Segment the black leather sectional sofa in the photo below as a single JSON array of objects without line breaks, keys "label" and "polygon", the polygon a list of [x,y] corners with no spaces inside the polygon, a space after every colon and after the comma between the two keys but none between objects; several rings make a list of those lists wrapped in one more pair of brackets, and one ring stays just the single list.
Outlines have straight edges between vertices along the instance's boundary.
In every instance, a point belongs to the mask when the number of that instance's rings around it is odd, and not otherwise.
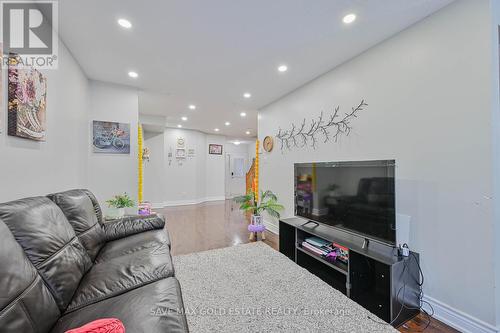
[{"label": "black leather sectional sofa", "polygon": [[99,205],[93,194],[86,190],[71,190],[42,197],[35,197],[18,200],[0,205],[0,332],[30,333],[61,332],[80,326],[97,319],[114,317],[120,319],[128,332],[188,332],[179,282],[175,278],[170,249],[170,241],[163,217],[155,215],[146,217],[128,217],[108,223],[104,223]]}]

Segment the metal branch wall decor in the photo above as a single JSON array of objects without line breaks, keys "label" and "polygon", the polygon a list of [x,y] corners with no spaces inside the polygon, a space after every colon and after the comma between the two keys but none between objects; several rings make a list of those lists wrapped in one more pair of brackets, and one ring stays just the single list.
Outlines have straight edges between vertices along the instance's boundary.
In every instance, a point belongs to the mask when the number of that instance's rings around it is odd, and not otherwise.
[{"label": "metal branch wall decor", "polygon": [[320,138],[326,143],[333,140],[335,143],[343,135],[348,136],[352,129],[350,122],[357,117],[358,113],[363,110],[367,105],[363,99],[356,107],[352,107],[350,112],[346,113],[342,116],[339,113],[340,107],[336,106],[332,114],[325,118],[323,111],[317,119],[313,119],[307,123],[305,118],[299,126],[293,124],[289,130],[283,130],[280,128],[276,136],[280,143],[280,147],[281,151],[309,146],[315,149]]}]

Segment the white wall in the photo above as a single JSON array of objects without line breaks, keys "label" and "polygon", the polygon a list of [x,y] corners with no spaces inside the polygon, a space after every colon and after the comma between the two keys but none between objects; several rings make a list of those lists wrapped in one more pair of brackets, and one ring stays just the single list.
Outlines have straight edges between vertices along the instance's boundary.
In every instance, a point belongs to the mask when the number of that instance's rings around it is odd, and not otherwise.
[{"label": "white wall", "polygon": [[[138,176],[137,155],[138,111],[138,92],[134,89],[122,86],[95,81],[90,81],[90,107],[87,111],[86,133],[88,162],[87,167],[87,181],[86,185],[96,196],[105,209],[104,201],[110,198],[114,195],[126,192],[137,202],[137,193],[138,187],[137,182]],[[131,150],[129,155],[92,153],[92,120],[121,122],[130,124],[130,136]]]},{"label": "white wall", "polygon": [[87,79],[78,64],[60,40],[59,45],[59,68],[55,70],[41,70],[47,78],[47,121],[46,142],[36,142],[7,135],[7,70],[3,70],[3,100],[0,112],[0,170],[0,202],[18,199],[23,197],[41,195],[85,186],[86,151],[88,139],[86,122],[89,103],[89,84]]},{"label": "white wall", "polygon": [[[156,206],[166,206],[191,204],[205,201],[224,200],[225,178],[224,156],[226,147],[226,140],[224,136],[216,135],[209,135],[195,130],[171,128],[166,128],[163,133],[146,133],[145,145],[151,149],[151,161],[146,163],[144,171],[144,199],[151,202]],[[178,161],[175,157],[178,137],[184,139],[186,152],[190,149],[194,149],[195,155]],[[223,144],[223,155],[208,155],[208,147],[209,143]],[[167,157],[171,151],[172,158]]]},{"label": "white wall", "polygon": [[263,154],[261,160],[261,188],[274,190],[286,208],[285,217],[293,215],[293,162],[389,159],[395,159],[397,164],[397,211],[412,216],[411,235],[411,247],[421,254],[421,261],[425,276],[425,292],[439,309],[468,314],[472,323],[483,328],[491,328],[495,325],[493,209],[491,199],[493,191],[491,108],[491,82],[490,23],[489,4],[487,0],[459,1],[415,25],[261,110],[259,124],[259,138],[277,133],[278,127],[285,128],[294,122],[318,116],[321,110],[331,110],[334,105],[340,105],[345,112],[364,98],[369,105],[352,123],[354,129],[350,136],[337,143],[319,144],[318,149],[298,149],[281,154],[279,150]]},{"label": "white wall", "polygon": [[[492,130],[493,134],[492,139],[494,161],[493,170],[500,170],[500,78],[498,74],[500,73],[500,38],[499,34],[500,22],[500,0],[494,0],[490,2],[492,16],[491,35],[491,47],[493,73],[492,80]],[[494,230],[495,248],[494,253],[495,277],[496,321],[497,329],[500,333],[500,172],[496,171],[494,179],[494,221],[496,221]]]},{"label": "white wall", "polygon": [[165,138],[163,132],[144,132],[144,146],[150,149],[151,153],[149,161],[144,163],[143,193],[145,199],[150,202],[153,203],[163,202],[165,200],[166,188],[166,176],[165,163],[166,159],[164,145]]},{"label": "white wall", "polygon": [[[203,201],[206,196],[205,164],[206,159],[205,152],[205,143],[206,141],[205,134],[197,131],[178,129],[169,129],[165,129],[165,138],[164,145],[167,156],[171,151],[173,153],[169,163],[168,155],[167,157],[165,172],[166,178],[166,196],[163,201],[167,202],[168,205],[199,202]],[[177,138],[184,138],[186,152],[190,149],[194,149],[195,153],[195,157],[188,157],[182,160],[176,159]]]},{"label": "white wall", "polygon": [[[227,148],[225,136],[215,135],[206,135],[206,147],[204,153],[206,157],[206,197],[210,200],[225,200],[225,153]],[[221,155],[208,154],[208,144],[216,144],[223,145],[223,154]]]},{"label": "white wall", "polygon": [[[104,201],[116,193],[126,192],[136,199],[137,195],[137,144],[138,104],[136,91],[129,88],[93,81],[89,81],[64,44],[60,41],[59,56],[59,67],[55,70],[42,70],[47,78],[47,133],[45,142],[36,142],[7,135],[7,109],[0,113],[0,153],[2,157],[0,161],[0,203],[29,196],[42,195],[74,188],[87,188],[94,192],[104,207]],[[94,154],[92,150],[92,120],[102,120],[126,122],[131,123],[131,155],[122,155]],[[7,96],[7,70],[3,72],[3,98],[6,106]]]}]

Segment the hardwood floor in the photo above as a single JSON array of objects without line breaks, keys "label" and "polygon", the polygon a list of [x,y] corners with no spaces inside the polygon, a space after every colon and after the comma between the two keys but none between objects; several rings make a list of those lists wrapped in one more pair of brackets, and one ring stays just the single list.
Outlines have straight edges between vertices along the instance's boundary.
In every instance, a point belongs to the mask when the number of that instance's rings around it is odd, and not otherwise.
[{"label": "hardwood floor", "polygon": [[[249,242],[247,227],[249,221],[238,209],[238,205],[227,199],[225,202],[219,201],[187,206],[179,206],[155,210],[162,213],[166,216],[169,231],[172,239],[172,255],[178,255],[237,245]],[[398,330],[403,333],[420,332],[427,326],[428,319],[423,313],[400,326]],[[431,319],[429,326],[425,329],[425,333],[453,333],[458,331],[435,319]],[[279,244],[277,235],[266,231],[266,238],[264,242],[278,251]]]},{"label": "hardwood floor", "polygon": [[[197,205],[180,206],[154,210],[165,215],[167,222],[170,235],[172,239],[172,254],[175,255],[185,254],[247,243],[249,242],[247,229],[248,221],[246,217],[238,210],[238,206],[229,199],[224,202],[220,201],[216,202],[209,202]],[[278,250],[278,236],[272,233],[266,232],[266,239],[265,243]]]}]

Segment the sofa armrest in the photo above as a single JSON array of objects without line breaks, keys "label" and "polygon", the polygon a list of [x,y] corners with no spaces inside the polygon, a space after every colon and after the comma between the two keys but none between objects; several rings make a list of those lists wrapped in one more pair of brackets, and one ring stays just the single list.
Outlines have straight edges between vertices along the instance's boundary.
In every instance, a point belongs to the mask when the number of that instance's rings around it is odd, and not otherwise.
[{"label": "sofa armrest", "polygon": [[143,216],[138,215],[136,216],[129,216],[116,220],[111,221],[103,224],[105,235],[107,241],[115,240],[121,238],[131,235],[151,230],[160,229],[164,228],[165,222],[165,218],[159,214]]}]

